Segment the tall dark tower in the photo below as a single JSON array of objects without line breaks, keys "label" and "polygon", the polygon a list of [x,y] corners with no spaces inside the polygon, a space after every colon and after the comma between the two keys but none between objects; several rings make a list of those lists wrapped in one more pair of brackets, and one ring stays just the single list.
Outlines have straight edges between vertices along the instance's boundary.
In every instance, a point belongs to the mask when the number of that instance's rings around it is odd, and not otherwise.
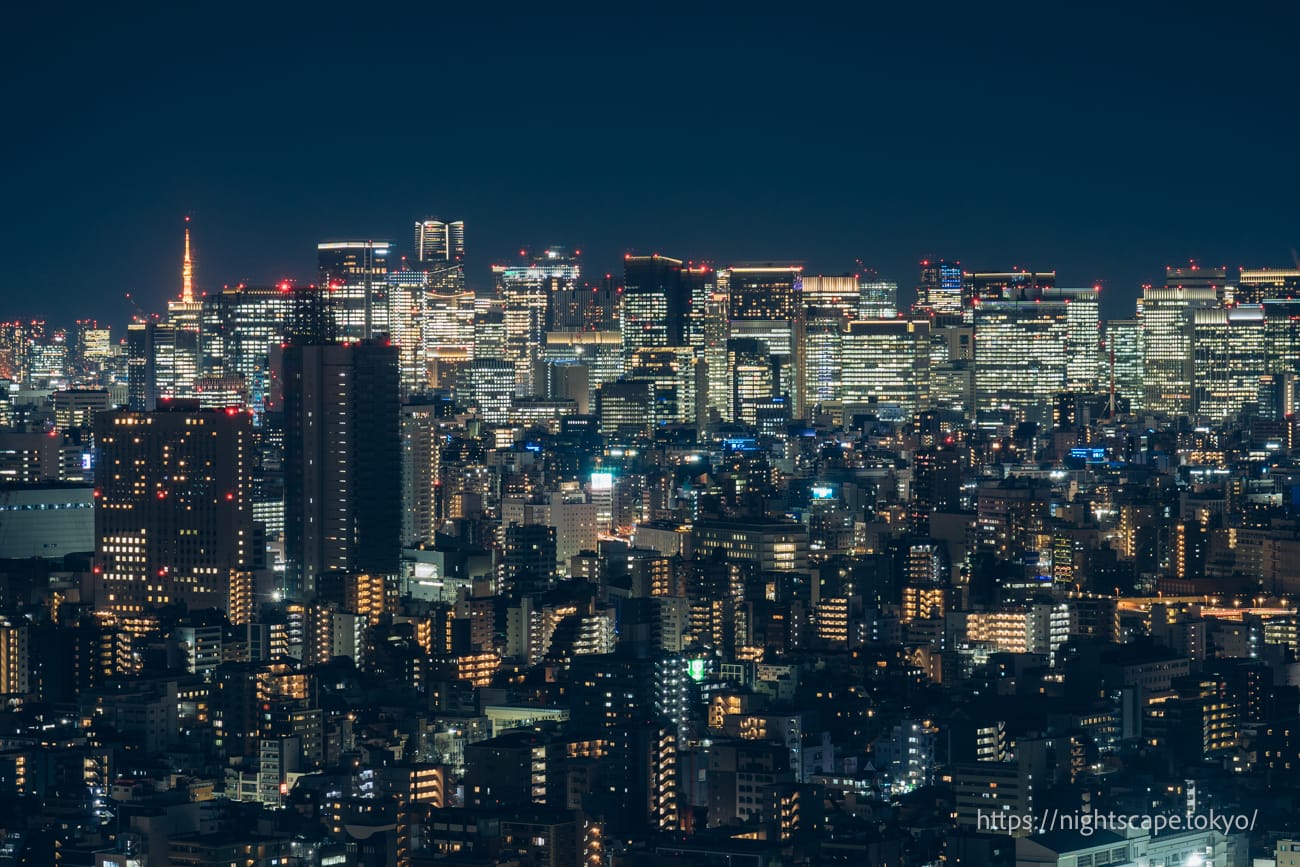
[{"label": "tall dark tower", "polygon": [[401,460],[398,349],[384,342],[365,342],[346,345],[292,345],[284,351],[286,591],[297,598],[311,599],[323,572],[346,572],[390,575],[398,573],[401,539]]}]

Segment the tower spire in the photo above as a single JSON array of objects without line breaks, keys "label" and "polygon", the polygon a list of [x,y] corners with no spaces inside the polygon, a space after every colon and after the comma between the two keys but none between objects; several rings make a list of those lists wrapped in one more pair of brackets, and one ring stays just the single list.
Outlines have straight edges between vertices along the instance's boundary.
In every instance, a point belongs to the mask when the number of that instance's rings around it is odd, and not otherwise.
[{"label": "tower spire", "polygon": [[193,267],[190,244],[189,216],[185,216],[185,240],[182,275],[182,289],[181,300],[186,303],[193,303]]}]

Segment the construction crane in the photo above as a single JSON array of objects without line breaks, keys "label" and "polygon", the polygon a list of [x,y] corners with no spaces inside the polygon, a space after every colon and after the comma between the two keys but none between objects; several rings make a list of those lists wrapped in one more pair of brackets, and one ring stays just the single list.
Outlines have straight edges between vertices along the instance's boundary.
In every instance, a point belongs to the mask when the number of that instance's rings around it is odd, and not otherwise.
[{"label": "construction crane", "polygon": [[148,316],[138,303],[134,298],[131,292],[127,292],[124,297],[134,309],[132,320],[136,322],[142,322],[147,320]]}]

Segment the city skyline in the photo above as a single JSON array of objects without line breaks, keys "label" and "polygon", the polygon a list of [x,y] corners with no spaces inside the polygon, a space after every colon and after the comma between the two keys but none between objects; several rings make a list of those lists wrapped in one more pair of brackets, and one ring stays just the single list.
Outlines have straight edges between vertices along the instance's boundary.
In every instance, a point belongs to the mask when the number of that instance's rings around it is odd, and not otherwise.
[{"label": "city skyline", "polygon": [[[1292,249],[1289,261],[1232,265],[1195,258],[1156,267],[1151,278],[1135,287],[1131,296],[1113,290],[1104,280],[1074,281],[1040,265],[974,262],[974,268],[958,257],[925,257],[914,262],[910,270],[900,275],[887,274],[861,260],[853,261],[854,268],[816,268],[802,257],[744,256],[727,259],[710,256],[680,257],[687,264],[721,269],[768,264],[797,266],[805,275],[818,278],[851,277],[861,280],[880,279],[896,284],[900,309],[925,307],[921,299],[927,267],[945,265],[968,281],[971,277],[1049,274],[1058,285],[1098,291],[1102,321],[1132,319],[1145,291],[1164,282],[1167,272],[1187,270],[1225,271],[1230,286],[1241,273],[1247,282],[1267,279],[1271,272],[1287,272],[1300,268],[1300,259]],[[169,306],[189,297],[198,300],[228,290],[247,288],[304,288],[321,285],[320,262],[302,266],[299,273],[282,273],[262,279],[220,281],[205,274],[202,253],[191,253],[202,245],[191,237],[197,231],[191,215],[187,214],[173,222],[184,232],[179,242],[172,238],[180,257],[180,268],[173,267],[171,284],[155,292],[125,291],[119,297],[100,300],[106,309],[101,315],[94,304],[79,307],[66,323],[38,301],[30,312],[17,313],[22,305],[7,308],[14,318],[42,320],[57,328],[72,324],[74,318],[94,318],[121,329],[126,323],[164,315]],[[581,265],[583,282],[595,286],[610,279],[622,289],[622,273],[629,260],[658,257],[679,260],[661,248],[627,248],[609,268],[591,267],[588,255],[579,246],[553,243],[524,245],[491,260],[477,259],[473,252],[473,227],[469,229],[470,244],[465,245],[465,221],[456,219],[462,251],[468,246],[470,253],[456,260],[466,289],[482,297],[491,297],[499,288],[494,285],[496,269],[524,264],[553,250],[563,251]],[[380,245],[391,270],[427,271],[434,260],[420,261],[415,243],[399,241],[400,232],[369,235],[330,235],[312,246],[318,257],[325,248]],[[417,229],[437,216],[412,221]],[[1256,303],[1247,298],[1237,303]]]},{"label": "city skyline", "polygon": [[0,139],[0,569],[0,867],[1155,867],[1300,867],[1300,234],[1294,39],[1300,6],[1257,16],[1238,6],[908,4],[784,15],[663,9],[398,10],[326,3],[305,7],[21,8],[6,18],[7,135]]},{"label": "city skyline", "polygon": [[[458,39],[440,43],[439,67],[455,71],[443,100],[426,109],[417,53],[393,47],[393,24],[382,16],[348,24],[374,61],[364,69],[296,61],[315,45],[339,44],[346,31],[326,12],[305,25],[286,12],[267,13],[257,29],[179,9],[163,24],[183,38],[143,41],[135,19],[90,15],[52,31],[40,12],[25,10],[33,37],[5,60],[28,86],[15,93],[15,113],[41,133],[1,144],[10,173],[1,245],[11,266],[4,287],[24,315],[48,315],[40,300],[57,291],[101,318],[120,319],[122,294],[132,290],[155,305],[171,295],[171,231],[179,214],[191,213],[202,230],[196,268],[208,287],[310,275],[313,244],[328,238],[409,237],[409,220],[434,214],[467,221],[474,272],[525,244],[580,246],[596,271],[613,271],[628,250],[715,261],[798,258],[820,273],[841,273],[860,258],[905,288],[918,258],[954,256],[974,267],[1056,267],[1071,286],[1104,282],[1108,302],[1128,310],[1142,283],[1158,283],[1162,266],[1194,259],[1225,266],[1288,266],[1300,236],[1292,210],[1298,178],[1282,170],[1297,122],[1288,105],[1285,35],[1293,9],[1262,22],[1209,9],[1149,10],[993,20],[956,7],[933,15],[877,11],[833,23],[804,17],[666,19],[650,29],[634,15],[447,18]],[[369,105],[374,122],[329,121],[334,105],[351,100]],[[808,46],[787,63],[735,62],[777,47]],[[660,68],[660,42],[676,38],[692,63]],[[274,61],[268,70],[228,59],[229,44]],[[1197,45],[1212,32],[1215,46],[1164,63],[1170,45]],[[558,39],[573,48],[532,63],[529,47]],[[79,100],[80,84],[92,68],[99,77],[94,101]],[[762,134],[748,134],[745,118],[757,118]],[[63,111],[72,99],[86,112]]]}]

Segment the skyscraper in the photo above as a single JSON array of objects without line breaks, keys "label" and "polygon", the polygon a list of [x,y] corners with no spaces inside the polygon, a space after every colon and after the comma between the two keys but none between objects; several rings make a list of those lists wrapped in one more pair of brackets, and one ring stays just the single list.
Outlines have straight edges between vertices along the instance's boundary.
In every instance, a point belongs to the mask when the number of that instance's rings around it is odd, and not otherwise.
[{"label": "skyscraper", "polygon": [[805,310],[799,324],[798,355],[797,365],[801,379],[801,401],[795,413],[801,417],[807,416],[817,406],[841,400],[842,338],[852,314],[839,307],[812,307]]},{"label": "skyscraper", "polygon": [[402,446],[402,530],[401,541],[404,546],[416,545],[432,541],[439,526],[439,512],[437,496],[439,474],[438,469],[441,442],[438,436],[438,416],[435,404],[425,401],[404,404],[402,408],[401,428]]},{"label": "skyscraper", "polygon": [[1008,271],[985,271],[970,272],[963,275],[964,300],[968,306],[978,301],[1021,300],[1031,300],[1044,290],[1056,287],[1056,271],[1036,271],[1014,268]]},{"label": "skyscraper", "polygon": [[671,423],[695,423],[697,416],[697,385],[699,368],[692,348],[684,346],[654,347],[638,350],[627,358],[626,381],[645,381],[653,384],[653,419],[656,424]]},{"label": "skyscraper", "polygon": [[960,262],[941,260],[923,260],[920,264],[920,278],[917,291],[917,309],[938,314],[955,314],[961,312],[963,277]]},{"label": "skyscraper", "polygon": [[508,421],[513,398],[516,388],[515,366],[510,362],[499,358],[476,358],[469,367],[470,383],[470,398],[485,421],[491,424],[503,424]]},{"label": "skyscraper", "polygon": [[1143,360],[1143,331],[1141,321],[1136,319],[1107,321],[1105,331],[1103,369],[1107,378],[1103,385],[1108,390],[1113,389],[1116,400],[1126,401],[1130,412],[1136,412],[1142,409],[1145,392]]},{"label": "skyscraper", "polygon": [[416,260],[420,263],[459,263],[465,260],[465,227],[463,221],[443,221],[433,218],[415,222],[414,233],[414,248],[416,252]]},{"label": "skyscraper", "polygon": [[425,358],[429,371],[430,385],[438,388],[455,383],[457,372],[463,369],[473,357],[475,344],[475,294],[470,291],[445,291],[434,289],[426,296],[423,323],[423,338]]},{"label": "skyscraper", "polygon": [[1239,278],[1233,294],[1233,301],[1237,304],[1259,304],[1266,300],[1282,300],[1300,297],[1300,267],[1296,268],[1276,268],[1240,269]]},{"label": "skyscraper", "polygon": [[215,607],[226,611],[234,622],[245,622],[251,612],[251,570],[258,559],[250,502],[252,449],[250,419],[246,413],[198,409],[196,402],[176,401],[156,411],[116,411],[96,416],[96,439],[101,451],[96,470],[96,601],[102,608],[124,616],[179,602],[195,609]]},{"label": "skyscraper", "polygon": [[401,526],[401,464],[398,356],[396,347],[375,341],[346,345],[292,345],[284,351],[286,591],[298,598],[313,599],[320,577],[328,572],[360,572],[393,576],[398,570]]},{"label": "skyscraper", "polygon": [[[719,285],[725,285],[728,300],[729,334],[731,341],[758,341],[769,360],[771,390],[765,395],[751,394],[749,388],[741,389],[746,392],[745,400],[782,396],[793,396],[797,390],[798,373],[794,370],[795,330],[802,290],[802,266],[795,264],[736,265],[719,274]],[[742,417],[742,407],[737,403],[731,407],[734,417]]]},{"label": "skyscraper", "polygon": [[292,319],[294,295],[290,286],[286,283],[273,287],[229,287],[203,298],[200,328],[200,343],[202,350],[202,374],[207,377],[242,377],[245,399],[257,417],[261,413],[270,383],[270,349],[285,340]]},{"label": "skyscraper", "polygon": [[847,318],[857,318],[860,310],[860,285],[857,278],[851,275],[836,276],[806,275],[802,279],[802,293],[800,303],[803,310],[815,308],[840,310]]},{"label": "skyscraper", "polygon": [[1268,374],[1264,313],[1261,305],[1245,305],[1232,308],[1197,309],[1193,311],[1193,410],[1198,418],[1205,418],[1216,424],[1221,423],[1242,411],[1246,405],[1257,401],[1260,379]]},{"label": "skyscraper", "polygon": [[898,314],[898,284],[894,281],[881,280],[873,271],[859,276],[859,307],[855,318],[864,319],[889,318]]},{"label": "skyscraper", "polygon": [[1064,390],[1091,391],[1097,386],[1099,343],[1096,290],[1055,289],[1042,291],[1032,300],[984,301],[974,305],[976,392],[976,410],[981,413],[1008,414],[1016,421],[1048,422],[1052,395]]},{"label": "skyscraper", "polygon": [[428,272],[403,268],[387,272],[387,317],[389,338],[398,347],[400,380],[403,397],[424,391],[428,384],[428,372],[425,337],[425,317],[430,289]]},{"label": "skyscraper", "polygon": [[802,266],[795,264],[734,265],[726,271],[731,321],[776,321],[788,323],[795,318],[802,286]]},{"label": "skyscraper", "polygon": [[846,417],[852,412],[868,412],[883,416],[908,418],[929,406],[930,342],[930,323],[927,318],[858,321],[850,323],[842,338],[842,396]]},{"label": "skyscraper", "polygon": [[690,307],[688,288],[683,280],[681,260],[655,254],[648,256],[624,256],[624,286],[620,322],[625,358],[630,358],[637,350],[654,347],[687,345],[687,318]]},{"label": "skyscraper", "polygon": [[338,340],[347,343],[368,340],[388,333],[387,276],[389,270],[390,244],[385,241],[337,241],[318,244],[318,272],[320,291],[326,293],[333,314]]},{"label": "skyscraper", "polygon": [[191,396],[194,383],[192,359],[197,358],[199,332],[151,319],[143,322],[133,322],[127,328],[128,407],[139,411],[155,409],[159,401]]},{"label": "skyscraper", "polygon": [[550,314],[551,297],[554,292],[576,289],[581,270],[575,255],[560,247],[550,247],[541,255],[519,265],[493,265],[497,296],[503,303],[505,331],[504,357],[514,365],[516,373],[516,393],[520,395],[536,395],[538,391],[534,377],[537,361],[541,358]]},{"label": "skyscraper", "polygon": [[586,331],[582,332],[548,332],[543,356],[549,362],[576,362],[586,367],[589,390],[588,406],[594,406],[595,392],[603,384],[616,381],[622,377],[625,369],[621,334],[616,331]]},{"label": "skyscraper", "polygon": [[1192,342],[1194,310],[1218,307],[1223,300],[1226,269],[1203,269],[1193,263],[1187,267],[1168,268],[1164,287],[1145,286],[1142,303],[1145,391],[1144,408],[1149,411],[1171,414],[1189,414],[1193,408],[1193,389],[1194,359]]}]

